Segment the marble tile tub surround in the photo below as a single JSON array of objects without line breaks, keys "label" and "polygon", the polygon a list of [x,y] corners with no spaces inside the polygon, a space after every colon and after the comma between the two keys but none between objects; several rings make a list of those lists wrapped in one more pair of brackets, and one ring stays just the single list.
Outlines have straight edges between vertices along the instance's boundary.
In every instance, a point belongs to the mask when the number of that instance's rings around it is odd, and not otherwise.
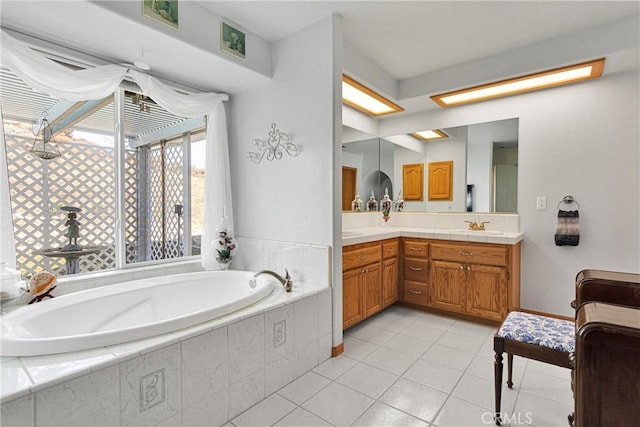
[{"label": "marble tile tub surround", "polygon": [[233,269],[250,271],[271,270],[283,275],[286,268],[295,282],[299,281],[310,282],[322,286],[331,286],[330,265],[331,260],[329,247],[325,246],[276,241],[237,236],[239,248],[236,258],[232,265]]},{"label": "marble tile tub surround", "polygon": [[281,293],[267,305],[259,303],[235,317],[231,316],[160,337],[92,350],[39,357],[2,358],[2,391],[1,426],[83,425],[133,426],[186,425],[214,426],[223,424],[331,357],[331,288],[306,286],[291,293]]}]

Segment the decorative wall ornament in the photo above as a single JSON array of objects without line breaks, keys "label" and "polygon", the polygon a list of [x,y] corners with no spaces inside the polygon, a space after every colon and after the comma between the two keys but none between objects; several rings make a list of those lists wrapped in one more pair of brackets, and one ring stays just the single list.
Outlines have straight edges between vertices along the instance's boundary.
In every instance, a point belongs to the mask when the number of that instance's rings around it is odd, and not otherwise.
[{"label": "decorative wall ornament", "polygon": [[253,144],[258,148],[259,152],[248,152],[247,157],[254,163],[258,164],[265,158],[270,161],[281,159],[284,152],[293,157],[297,156],[299,153],[298,147],[294,143],[290,142],[290,138],[288,134],[277,129],[276,124],[273,123],[268,134],[268,139],[266,140],[254,139]]}]

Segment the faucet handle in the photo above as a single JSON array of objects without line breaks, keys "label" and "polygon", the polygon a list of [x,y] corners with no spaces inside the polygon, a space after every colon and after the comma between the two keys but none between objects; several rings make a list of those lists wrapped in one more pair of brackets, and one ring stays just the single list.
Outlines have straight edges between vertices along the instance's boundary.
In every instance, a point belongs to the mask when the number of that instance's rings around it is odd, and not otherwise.
[{"label": "faucet handle", "polygon": [[485,225],[483,225],[491,222],[489,221],[484,221],[479,224],[479,229],[481,230],[485,230]]}]

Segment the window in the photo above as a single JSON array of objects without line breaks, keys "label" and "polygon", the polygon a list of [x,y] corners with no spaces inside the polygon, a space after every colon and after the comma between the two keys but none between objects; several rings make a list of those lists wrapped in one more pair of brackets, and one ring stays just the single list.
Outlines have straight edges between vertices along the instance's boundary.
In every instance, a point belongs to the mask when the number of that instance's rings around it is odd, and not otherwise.
[{"label": "window", "polygon": [[[82,209],[77,218],[80,224],[78,244],[84,247],[95,247],[97,252],[80,257],[79,273],[89,272],[178,259],[200,253],[200,235],[202,231],[205,133],[204,118],[190,119],[174,116],[147,98],[128,88],[100,101],[74,102],[59,100],[32,90],[7,69],[0,69],[0,83],[16,249],[17,266],[25,276],[43,269],[66,275],[64,254],[42,250],[62,248],[69,241],[65,235],[67,215],[61,206],[75,206]],[[38,120],[46,113],[62,155],[46,162],[30,153]],[[114,122],[124,122],[124,139],[121,150],[117,148]],[[114,116],[115,111],[123,111],[121,120]],[[121,102],[124,109],[114,108]]]}]

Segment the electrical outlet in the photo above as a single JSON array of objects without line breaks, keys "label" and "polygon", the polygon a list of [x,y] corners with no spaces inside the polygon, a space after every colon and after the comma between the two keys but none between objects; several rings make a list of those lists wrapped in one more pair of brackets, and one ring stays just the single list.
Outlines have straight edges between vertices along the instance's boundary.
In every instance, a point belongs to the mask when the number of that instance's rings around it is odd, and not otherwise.
[{"label": "electrical outlet", "polygon": [[536,199],[536,209],[539,210],[546,210],[547,208],[547,200],[546,196],[538,196]]}]

